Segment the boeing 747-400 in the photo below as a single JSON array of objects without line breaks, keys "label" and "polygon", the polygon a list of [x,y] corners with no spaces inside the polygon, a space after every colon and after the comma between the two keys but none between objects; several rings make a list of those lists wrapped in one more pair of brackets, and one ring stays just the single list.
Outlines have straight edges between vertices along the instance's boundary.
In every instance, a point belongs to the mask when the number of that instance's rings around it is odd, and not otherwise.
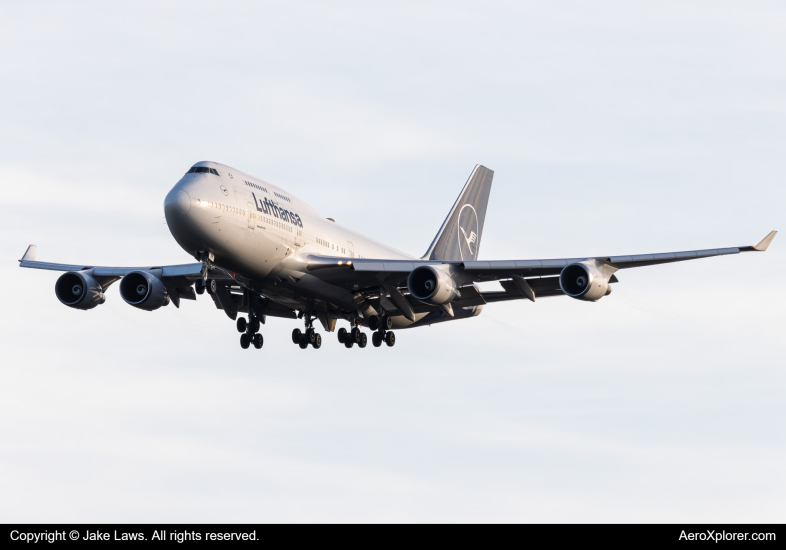
[{"label": "boeing 747-400", "polygon": [[[64,305],[85,311],[104,303],[108,287],[118,280],[121,298],[132,306],[150,312],[172,303],[179,308],[182,299],[192,300],[206,292],[219,310],[236,322],[242,348],[264,346],[260,326],[270,317],[303,320],[305,330],[293,329],[292,342],[302,348],[321,348],[322,338],[313,326],[316,319],[327,333],[336,331],[337,320],[347,321],[350,329],[338,328],[337,338],[345,347],[366,347],[368,339],[361,327],[370,328],[374,347],[395,345],[394,329],[412,328],[477,316],[486,304],[500,301],[565,296],[592,303],[608,295],[621,269],[756,251],[765,251],[777,232],[772,231],[757,245],[669,253],[574,258],[482,261],[478,259],[493,171],[480,165],[476,166],[426,253],[418,259],[327,219],[294,195],[272,184],[219,163],[199,161],[174,186],[163,201],[168,228],[180,246],[198,261],[189,264],[134,267],[110,267],[80,264],[58,264],[36,261],[36,245],[30,245],[20,262],[21,267],[64,271],[55,284],[55,294]],[[499,280],[503,291],[481,291],[475,283]]]}]

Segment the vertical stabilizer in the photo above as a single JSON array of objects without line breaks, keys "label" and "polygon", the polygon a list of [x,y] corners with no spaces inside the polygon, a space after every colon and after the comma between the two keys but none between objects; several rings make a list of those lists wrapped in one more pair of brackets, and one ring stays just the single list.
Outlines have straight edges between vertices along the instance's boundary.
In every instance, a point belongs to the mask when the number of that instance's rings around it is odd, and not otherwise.
[{"label": "vertical stabilizer", "polygon": [[427,260],[477,260],[488,201],[494,172],[483,166],[476,165],[466,184],[428,250],[422,259]]}]

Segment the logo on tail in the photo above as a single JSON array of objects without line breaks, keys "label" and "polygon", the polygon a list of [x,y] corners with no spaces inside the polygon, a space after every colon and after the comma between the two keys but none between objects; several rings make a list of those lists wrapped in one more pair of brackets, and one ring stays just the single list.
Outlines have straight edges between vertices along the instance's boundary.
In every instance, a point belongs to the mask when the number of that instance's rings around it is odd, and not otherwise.
[{"label": "logo on tail", "polygon": [[478,257],[487,207],[494,172],[480,165],[476,165],[474,169],[429,248],[421,259],[427,260],[450,261],[475,261]]},{"label": "logo on tail", "polygon": [[476,259],[478,234],[479,230],[477,213],[471,204],[465,204],[460,210],[458,218],[458,230],[457,235],[461,260],[472,260]]}]

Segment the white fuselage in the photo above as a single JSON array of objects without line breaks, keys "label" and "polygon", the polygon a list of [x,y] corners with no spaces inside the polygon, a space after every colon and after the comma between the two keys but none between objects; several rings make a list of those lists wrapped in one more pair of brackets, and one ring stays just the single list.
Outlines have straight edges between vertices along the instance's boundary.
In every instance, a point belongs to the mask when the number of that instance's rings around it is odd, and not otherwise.
[{"label": "white fuselage", "polygon": [[296,253],[349,257],[397,259],[413,259],[406,254],[328,219],[294,195],[273,184],[219,163],[201,162],[194,167],[212,169],[217,173],[188,173],[172,188],[165,201],[165,213],[170,230],[181,247],[194,256],[202,252],[212,252],[217,264],[255,278],[265,278],[278,273],[280,262]]}]

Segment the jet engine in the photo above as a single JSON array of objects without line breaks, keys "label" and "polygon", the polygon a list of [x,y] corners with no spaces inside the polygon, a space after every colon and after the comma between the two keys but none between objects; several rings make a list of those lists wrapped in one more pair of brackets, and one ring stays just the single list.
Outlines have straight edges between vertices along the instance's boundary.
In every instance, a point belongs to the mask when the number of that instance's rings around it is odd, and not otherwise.
[{"label": "jet engine", "polygon": [[442,270],[434,266],[421,266],[412,270],[408,278],[407,284],[410,294],[419,300],[436,305],[441,305],[449,303],[459,295],[456,284],[449,274]]},{"label": "jet engine", "polygon": [[163,282],[152,274],[145,271],[134,271],[124,276],[121,280],[119,288],[121,296],[127,303],[135,307],[148,311],[152,311],[169,304],[170,299],[167,294],[165,286]]},{"label": "jet engine", "polygon": [[105,302],[105,296],[101,285],[91,276],[89,272],[67,272],[60,276],[57,281],[55,287],[55,291],[58,298],[64,305],[77,309],[84,310],[89,310]]},{"label": "jet engine", "polygon": [[565,267],[560,274],[559,279],[560,288],[569,296],[584,301],[596,301],[611,292],[607,279],[594,265],[583,263],[574,263]]}]

